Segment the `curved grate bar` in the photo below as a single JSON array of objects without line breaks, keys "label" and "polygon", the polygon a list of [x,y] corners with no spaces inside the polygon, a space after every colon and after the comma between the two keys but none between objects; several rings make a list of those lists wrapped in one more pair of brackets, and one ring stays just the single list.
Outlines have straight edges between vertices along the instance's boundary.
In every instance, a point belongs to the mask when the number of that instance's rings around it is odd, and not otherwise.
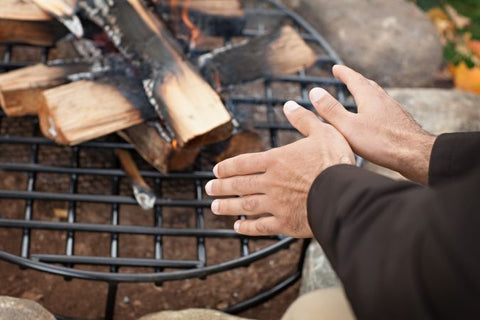
[{"label": "curved grate bar", "polygon": [[[109,286],[105,315],[105,319],[112,319],[118,282],[152,282],[159,284],[165,281],[199,278],[203,279],[209,275],[248,265],[289,247],[298,240],[280,235],[260,238],[240,236],[231,229],[213,228],[209,227],[205,217],[212,201],[203,194],[204,183],[214,177],[211,171],[201,165],[196,166],[195,171],[189,172],[163,174],[148,166],[143,166],[140,171],[142,176],[152,181],[157,195],[154,209],[146,217],[152,220],[150,226],[121,224],[122,206],[136,205],[136,199],[122,191],[121,183],[127,176],[117,163],[103,166],[90,166],[82,163],[81,155],[88,152],[111,152],[117,148],[132,150],[132,146],[111,136],[82,144],[72,148],[65,148],[71,155],[68,165],[59,165],[38,161],[42,148],[57,148],[55,143],[39,135],[38,122],[33,116],[23,118],[32,123],[32,134],[9,133],[4,112],[0,110],[0,148],[28,148],[28,160],[22,161],[12,160],[0,161],[0,172],[26,175],[26,188],[22,190],[0,189],[0,198],[23,202],[26,206],[21,217],[9,218],[0,210],[0,228],[23,230],[19,253],[0,250],[0,259],[27,268],[62,276],[66,279],[77,278],[87,280],[107,282]],[[321,75],[302,71],[295,75],[267,77],[263,82],[262,95],[230,93],[224,98],[229,110],[241,110],[251,108],[265,108],[265,119],[252,121],[252,127],[263,132],[271,147],[283,145],[282,134],[291,133],[295,130],[286,120],[278,120],[278,109],[288,100],[275,95],[275,85],[288,85],[299,89],[296,101],[308,108],[313,108],[308,99],[308,91],[311,86],[329,87],[348,110],[356,111],[355,105],[345,99],[347,91],[344,85],[332,76],[329,67],[342,61],[321,35],[298,15],[274,0],[257,0],[257,5],[246,9],[248,16],[282,17],[295,26],[304,40],[318,47],[318,60],[315,68],[322,71]],[[280,282],[272,288],[234,306],[229,307],[225,310],[232,313],[244,310],[269,298],[291,285],[300,277],[307,242],[305,240],[295,273]],[[65,249],[58,254],[31,252],[32,240],[32,231],[65,232]],[[106,234],[109,240],[109,253],[104,256],[81,255],[76,253],[75,242],[79,233]],[[122,257],[120,239],[122,235],[144,235],[152,237],[152,257],[145,258]],[[240,249],[236,258],[224,262],[209,264],[207,252],[209,239],[233,239],[238,241]],[[179,259],[165,258],[165,236],[176,239],[188,237],[195,240],[196,255],[190,259]],[[66,221],[46,221],[38,217],[40,212],[34,210],[36,204],[60,200],[68,204]],[[101,204],[109,206],[108,223],[88,223],[80,221],[78,205],[86,204]],[[166,215],[164,211],[173,208],[179,210],[193,210],[193,227],[170,227],[165,223]],[[98,194],[81,192],[79,185],[85,177],[110,180],[111,192]],[[64,190],[38,190],[37,183],[41,175],[60,175],[68,177],[68,187]],[[36,61],[12,61],[12,51],[18,44],[4,45],[3,57],[0,61],[0,73],[36,63]],[[190,198],[172,197],[165,194],[165,184],[178,183],[188,184],[188,191],[194,195]],[[265,26],[260,24],[255,28],[246,29],[242,36],[247,38],[265,34]],[[50,48],[43,48],[38,61],[45,62],[49,60]],[[256,241],[270,241],[274,243],[256,250],[251,249]],[[108,267],[107,271],[84,270],[81,266]],[[190,57],[198,56],[201,52],[191,52]],[[152,272],[145,272],[144,268],[150,268]],[[233,39],[225,39],[226,44]]]}]

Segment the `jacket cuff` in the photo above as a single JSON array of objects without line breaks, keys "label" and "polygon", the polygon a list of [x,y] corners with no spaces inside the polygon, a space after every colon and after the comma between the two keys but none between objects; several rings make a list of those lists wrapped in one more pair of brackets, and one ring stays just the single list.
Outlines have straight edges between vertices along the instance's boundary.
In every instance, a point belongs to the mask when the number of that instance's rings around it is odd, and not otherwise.
[{"label": "jacket cuff", "polygon": [[429,185],[434,186],[442,184],[449,181],[453,178],[457,178],[469,172],[474,167],[475,167],[480,159],[480,133],[473,132],[467,133],[450,133],[439,135],[433,146],[430,160],[429,171]]}]

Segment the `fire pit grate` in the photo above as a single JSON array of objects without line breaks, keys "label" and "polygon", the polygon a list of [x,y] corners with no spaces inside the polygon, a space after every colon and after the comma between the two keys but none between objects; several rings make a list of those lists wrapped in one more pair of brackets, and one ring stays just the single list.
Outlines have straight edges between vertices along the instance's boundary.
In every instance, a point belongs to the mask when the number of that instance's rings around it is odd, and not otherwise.
[{"label": "fire pit grate", "polygon": [[[105,318],[112,320],[118,284],[124,282],[153,282],[159,284],[166,281],[199,278],[250,264],[291,246],[297,240],[282,236],[255,238],[240,236],[230,229],[206,225],[206,213],[212,201],[204,195],[204,183],[214,177],[200,157],[193,172],[163,174],[144,164],[140,173],[154,185],[158,197],[154,209],[146,214],[153,223],[149,225],[137,223],[121,224],[122,206],[135,205],[136,201],[125,189],[126,176],[114,159],[98,166],[88,159],[88,154],[97,153],[95,157],[102,158],[106,153],[111,157],[115,148],[133,149],[131,145],[121,142],[115,135],[68,148],[60,147],[40,135],[37,118],[32,117],[10,121],[0,110],[0,173],[18,176],[25,188],[0,188],[0,198],[23,204],[21,216],[8,215],[5,208],[0,208],[0,229],[18,230],[20,248],[18,252],[0,251],[0,259],[27,268],[62,276],[68,280],[74,278],[108,283]],[[283,119],[279,120],[279,111],[286,100],[275,94],[275,85],[287,85],[298,89],[297,102],[312,109],[308,99],[308,90],[313,86],[321,86],[329,89],[348,108],[354,111],[355,105],[346,102],[346,88],[332,76],[329,70],[332,65],[342,62],[322,37],[299,16],[273,0],[259,1],[245,10],[259,21],[270,16],[280,17],[295,27],[306,41],[316,47],[319,55],[313,75],[304,71],[292,76],[269,77],[261,83],[263,95],[236,94],[230,91],[224,98],[226,104],[234,114],[242,109],[262,108],[265,112],[265,119],[253,122],[253,127],[264,135],[270,147],[276,147],[286,143],[282,133],[294,134],[295,130]],[[303,257],[308,240],[304,242],[296,271],[270,289],[224,310],[231,313],[239,312],[268,299],[297,281],[301,274]],[[233,239],[239,242],[240,251],[236,258],[210,264],[206,258],[209,239]],[[118,240],[125,235],[139,235],[153,237],[152,257],[123,257],[120,252],[125,243]],[[76,236],[83,233],[104,235],[108,240],[109,253],[101,256],[79,254],[76,249]],[[195,239],[196,259],[170,258],[164,256],[164,241],[165,237]],[[36,240],[31,234],[38,231],[64,233],[64,253],[53,255],[49,249],[32,252],[31,248]],[[0,63],[0,71],[3,72],[33,64],[38,61],[49,62],[50,48],[42,48],[40,60],[19,62],[11,59],[16,44],[3,45],[3,59]],[[85,203],[106,205],[109,213],[108,222],[83,222],[79,217],[79,207]],[[167,225],[164,221],[164,211],[170,209],[191,211],[193,215],[192,225],[179,227]],[[41,211],[35,206],[40,203],[61,203],[66,205],[64,219],[37,218]],[[80,192],[85,178],[110,181],[110,194]],[[57,188],[47,190],[39,187],[40,176],[65,177]],[[250,27],[244,31],[243,37],[254,37],[265,33],[265,26],[260,22],[254,28]],[[49,162],[41,159],[48,158],[47,151],[57,149],[68,155],[67,160],[57,158]],[[169,196],[165,189],[174,189],[187,187],[192,197]],[[252,242],[268,241],[268,245],[252,251]],[[192,50],[188,56],[195,57],[204,52]]]}]

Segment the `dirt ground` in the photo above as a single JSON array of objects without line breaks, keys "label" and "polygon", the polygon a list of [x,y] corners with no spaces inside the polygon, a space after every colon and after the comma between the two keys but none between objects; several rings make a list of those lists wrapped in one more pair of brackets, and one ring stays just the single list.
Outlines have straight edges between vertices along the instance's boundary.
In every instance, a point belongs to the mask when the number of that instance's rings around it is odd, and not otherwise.
[{"label": "dirt ground", "polygon": [[[293,273],[297,267],[301,244],[297,243],[289,248],[245,267],[211,275],[204,279],[192,279],[166,282],[159,286],[149,283],[136,283],[120,284],[117,295],[115,313],[117,319],[135,319],[146,314],[163,310],[174,310],[195,307],[222,309],[247,299],[273,286]],[[66,282],[63,277],[30,270],[22,270],[17,266],[0,261],[0,295],[19,297],[35,300],[55,314],[74,318],[91,319],[101,319],[104,314],[107,291],[107,283],[73,279]],[[298,296],[298,283],[271,300],[240,315],[253,319],[279,319],[290,303]],[[60,231],[43,231],[35,230],[31,232],[30,254],[65,254],[67,233]],[[110,234],[76,232],[74,241],[75,255],[106,256],[110,255]],[[123,235],[119,236],[119,256],[134,258],[152,258],[154,254],[153,236]],[[206,243],[207,265],[213,265],[239,257],[240,243],[238,239],[223,239],[207,238]],[[196,238],[165,237],[163,239],[164,258],[169,259],[197,259]],[[78,202],[76,206],[76,222],[110,224],[111,205]],[[111,168],[117,165],[113,151],[89,148],[82,148],[79,154],[79,167]],[[163,209],[163,227],[193,228],[196,222],[194,208],[167,207]],[[45,165],[71,166],[72,149],[58,146],[41,145],[38,150],[37,163]],[[62,214],[68,207],[68,203],[59,201],[33,201],[33,219],[45,221],[67,221]],[[81,194],[112,194],[112,177],[80,175],[78,179],[77,192]],[[69,193],[69,175],[37,173],[34,186],[35,191]],[[120,205],[120,225],[153,226],[153,210],[145,211],[134,205]],[[169,199],[195,199],[195,191],[192,181],[178,180],[164,181],[161,186],[163,197]],[[0,163],[28,163],[31,150],[28,145],[14,145],[0,144]],[[0,136],[28,135],[34,126],[33,119],[0,119]],[[0,228],[0,250],[19,255],[21,246],[22,230]],[[27,173],[0,171],[0,190],[26,190],[28,177]],[[0,199],[0,219],[24,219],[26,201],[22,200]],[[213,216],[209,210],[205,210],[205,227],[211,229],[229,229],[233,227],[234,218]],[[253,252],[272,244],[273,240],[256,240],[249,243],[249,250]],[[132,196],[128,180],[121,178],[119,195]],[[150,268],[122,268],[121,272],[153,272]],[[109,272],[108,267],[78,266],[77,268]],[[141,168],[149,168],[138,157]],[[153,185],[153,181],[147,179],[148,184]]]}]

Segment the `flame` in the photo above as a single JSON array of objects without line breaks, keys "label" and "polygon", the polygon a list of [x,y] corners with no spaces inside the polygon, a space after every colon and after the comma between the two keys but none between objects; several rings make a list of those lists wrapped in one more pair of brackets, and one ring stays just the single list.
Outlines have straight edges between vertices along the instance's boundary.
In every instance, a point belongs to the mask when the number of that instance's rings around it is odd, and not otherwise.
[{"label": "flame", "polygon": [[[201,33],[200,31],[190,19],[189,14],[189,9],[191,2],[191,0],[186,0],[182,11],[182,19],[185,24],[189,29],[191,33],[191,42],[190,44],[192,48],[196,46],[196,40],[200,37]],[[178,0],[173,0],[171,1],[175,2]]]},{"label": "flame", "polygon": [[175,139],[173,139],[172,143],[172,147],[175,149],[177,149],[179,145],[178,146],[178,141]]}]

